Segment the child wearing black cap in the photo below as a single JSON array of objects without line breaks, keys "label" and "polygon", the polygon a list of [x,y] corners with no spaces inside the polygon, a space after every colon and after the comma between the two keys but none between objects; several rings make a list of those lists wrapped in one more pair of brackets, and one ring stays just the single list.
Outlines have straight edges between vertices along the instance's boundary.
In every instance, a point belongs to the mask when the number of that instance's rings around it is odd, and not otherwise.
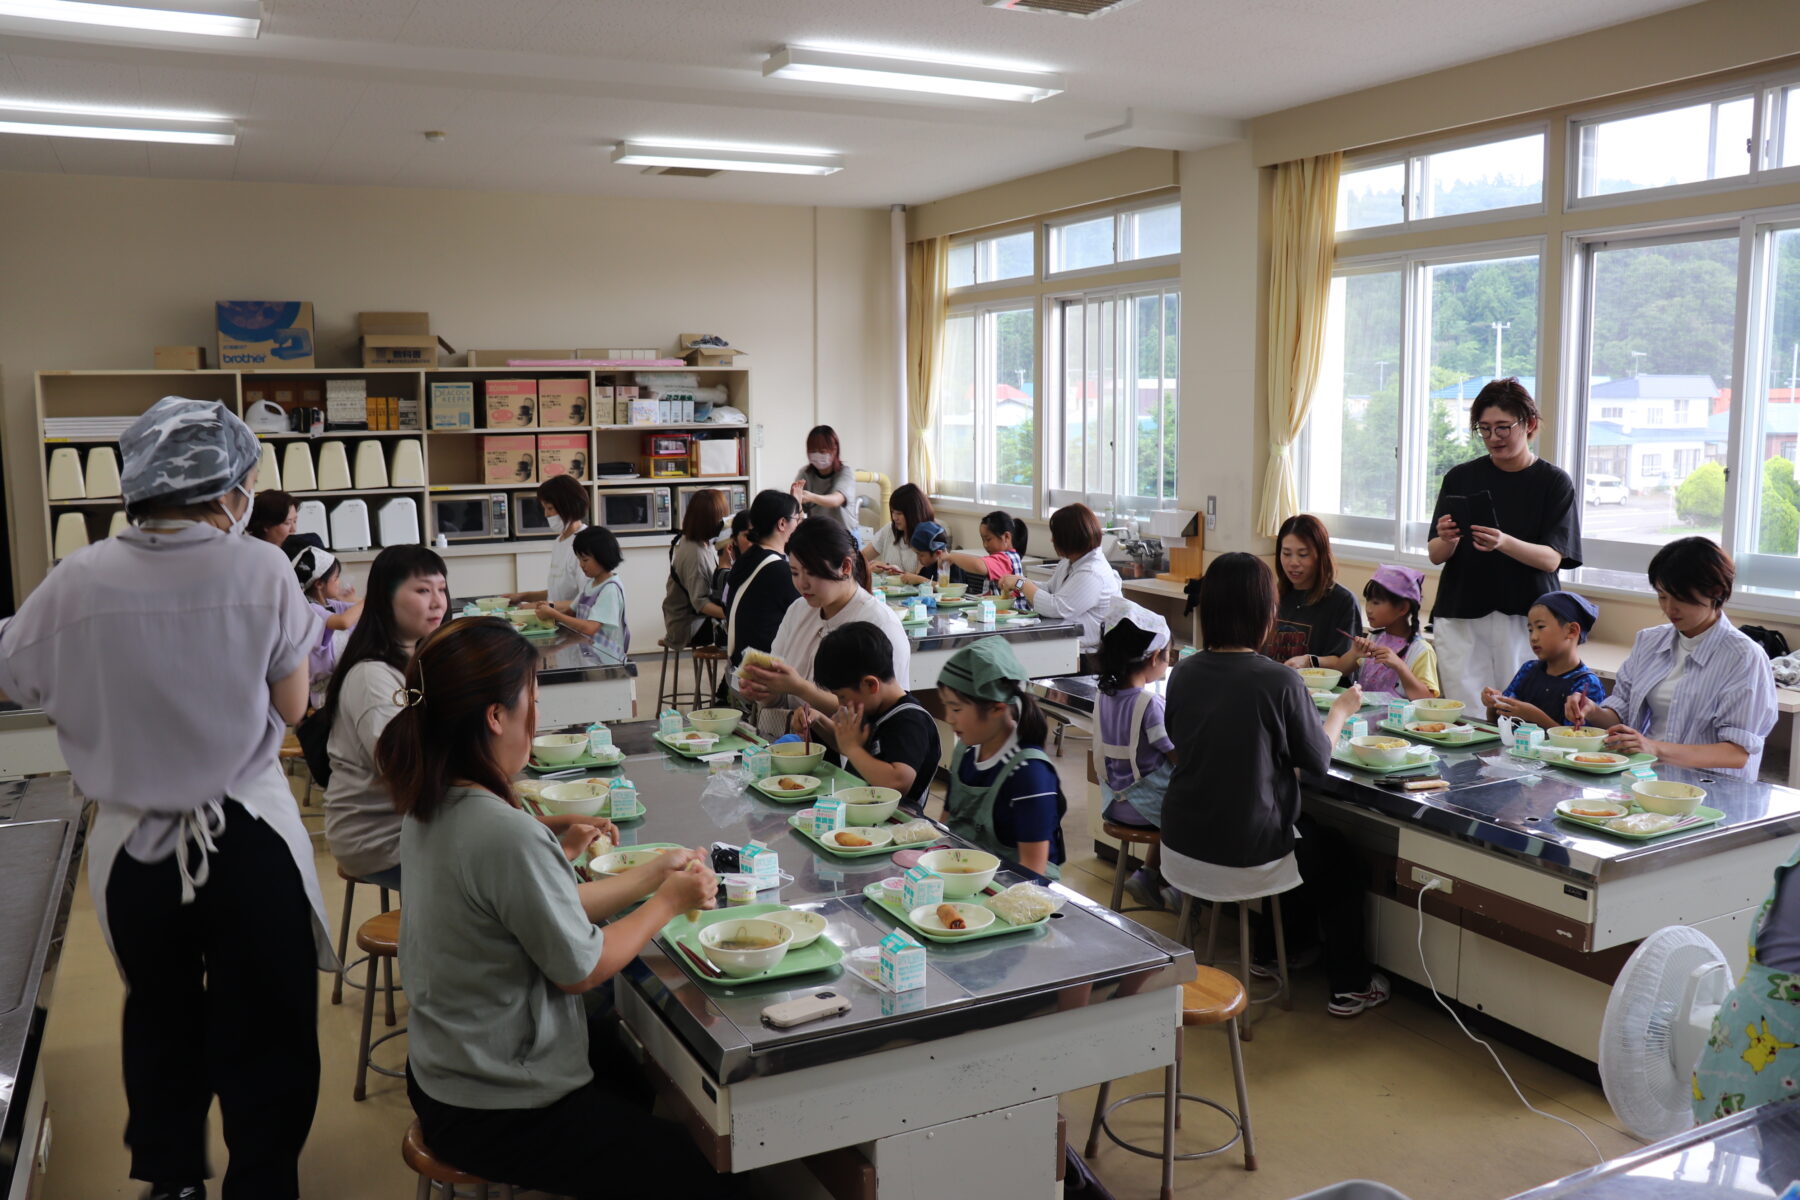
[{"label": "child wearing black cap", "polygon": [[1527,632],[1535,659],[1522,665],[1505,689],[1484,688],[1482,696],[1490,721],[1499,716],[1510,716],[1547,728],[1559,726],[1567,695],[1581,691],[1599,704],[1605,703],[1605,686],[1594,671],[1580,660],[1578,646],[1586,641],[1598,614],[1597,607],[1585,598],[1568,591],[1553,591],[1537,598],[1527,614]]}]

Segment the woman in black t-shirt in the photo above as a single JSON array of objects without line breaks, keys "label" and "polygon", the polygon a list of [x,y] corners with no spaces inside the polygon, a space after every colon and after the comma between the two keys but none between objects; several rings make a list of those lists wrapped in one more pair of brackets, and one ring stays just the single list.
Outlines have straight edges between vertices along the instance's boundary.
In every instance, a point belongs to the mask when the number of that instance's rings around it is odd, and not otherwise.
[{"label": "woman in black t-shirt", "polygon": [[1362,616],[1353,593],[1335,581],[1335,569],[1328,532],[1318,518],[1306,513],[1287,518],[1278,533],[1279,560],[1276,575],[1279,600],[1274,630],[1262,653],[1292,667],[1317,667],[1321,656],[1338,656],[1350,648],[1352,634],[1361,632]]},{"label": "woman in black t-shirt", "polygon": [[739,664],[745,649],[769,650],[786,611],[798,597],[784,553],[788,539],[801,520],[801,505],[790,493],[769,489],[758,493],[749,510],[751,547],[736,559],[727,587],[727,642],[732,666]]},{"label": "woman in black t-shirt", "polygon": [[1452,467],[1445,477],[1433,510],[1429,558],[1442,567],[1432,614],[1442,696],[1478,709],[1482,689],[1510,679],[1520,663],[1532,659],[1525,617],[1538,596],[1561,589],[1557,572],[1581,566],[1579,506],[1575,487],[1566,472],[1534,455],[1530,442],[1539,429],[1539,408],[1516,378],[1494,380],[1483,387],[1470,408],[1470,424],[1488,447],[1488,455]]}]

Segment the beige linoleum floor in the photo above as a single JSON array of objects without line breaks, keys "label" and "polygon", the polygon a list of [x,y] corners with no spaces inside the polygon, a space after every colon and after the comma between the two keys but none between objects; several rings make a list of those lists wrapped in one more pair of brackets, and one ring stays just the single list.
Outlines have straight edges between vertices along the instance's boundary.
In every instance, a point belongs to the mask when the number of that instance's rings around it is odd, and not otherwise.
[{"label": "beige linoleum floor", "polygon": [[[1343,1179],[1381,1180],[1415,1199],[1491,1200],[1505,1197],[1593,1164],[1593,1153],[1574,1132],[1522,1109],[1482,1049],[1465,1039],[1441,1008],[1403,996],[1352,1021],[1327,1016],[1322,978],[1316,969],[1297,975],[1294,1011],[1259,1012],[1256,1037],[1244,1046],[1261,1169],[1247,1174],[1236,1152],[1177,1166],[1176,1195],[1214,1200],[1286,1200]],[[55,1137],[44,1200],[107,1200],[137,1197],[121,1135],[125,1115],[118,1060],[121,984],[101,938],[84,881],[77,895],[43,1051]],[[301,1169],[308,1200],[397,1200],[414,1195],[415,1177],[401,1164],[397,1144],[411,1117],[402,1081],[372,1077],[367,1101],[351,1101],[361,993],[347,991],[343,1006],[329,1005],[329,979],[321,978],[319,1019],[323,1062],[320,1103]],[[1501,1047],[1501,1055],[1534,1105],[1579,1124],[1610,1158],[1638,1145],[1621,1131],[1598,1088],[1521,1053]],[[1065,828],[1075,857],[1064,879],[1104,903],[1112,869],[1091,854],[1083,809],[1085,741],[1071,740],[1061,767],[1072,808]],[[1189,1030],[1186,1090],[1231,1100],[1227,1047],[1219,1030]],[[1120,1199],[1158,1196],[1160,1164],[1104,1143],[1093,1167]],[[1119,1122],[1121,1132],[1152,1145],[1160,1138],[1159,1106],[1151,1101]],[[1062,1097],[1072,1143],[1085,1141],[1093,1089]],[[1223,1121],[1191,1108],[1183,1149],[1214,1141]],[[317,863],[334,929],[343,894],[329,853],[321,850]],[[1120,1081],[1114,1096],[1161,1087],[1158,1072]],[[357,918],[377,911],[373,889],[359,888]],[[1151,926],[1172,935],[1174,920],[1165,914],[1139,914]],[[770,1197],[796,1194],[779,1180],[761,1188]],[[213,1129],[215,1169],[225,1161],[215,1119]],[[403,1038],[385,1048],[392,1065],[401,1062]]]}]

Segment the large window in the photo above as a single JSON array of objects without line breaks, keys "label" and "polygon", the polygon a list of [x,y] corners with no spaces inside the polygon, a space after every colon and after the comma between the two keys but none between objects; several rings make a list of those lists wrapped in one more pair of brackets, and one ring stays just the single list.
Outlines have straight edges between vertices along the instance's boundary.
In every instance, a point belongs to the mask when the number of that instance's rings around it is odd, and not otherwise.
[{"label": "large window", "polygon": [[1350,163],[1342,173],[1339,184],[1337,226],[1340,233],[1407,226],[1479,215],[1486,220],[1542,210],[1546,135],[1541,131],[1425,150],[1395,159]]},{"label": "large window", "polygon": [[946,319],[944,357],[938,395],[934,452],[938,495],[978,503],[1030,508],[1034,501],[1037,454],[1035,392],[1036,334],[1035,308],[1013,304],[954,312]]},{"label": "large window", "polygon": [[1176,496],[1179,312],[1179,292],[1172,283],[1142,288],[1113,289],[1055,298],[1051,349],[1061,447],[1055,461],[1051,505],[1056,506],[1079,501],[1101,510],[1122,508],[1148,510],[1172,504]]},{"label": "large window", "polygon": [[1096,270],[1145,260],[1171,257],[1180,253],[1180,203],[1171,202],[1047,224],[1048,274]]},{"label": "large window", "polygon": [[1540,259],[1534,247],[1507,252],[1469,251],[1450,257],[1424,254],[1345,262],[1334,280],[1324,358],[1302,454],[1302,503],[1308,510],[1326,515],[1338,535],[1403,552],[1422,549],[1440,483],[1450,467],[1484,453],[1469,431],[1469,406],[1482,387],[1496,377],[1519,375],[1528,389],[1536,386]]},{"label": "large window", "polygon": [[1036,235],[1033,229],[1017,231],[953,242],[948,251],[948,287],[952,291],[978,285],[1033,277],[1036,273]]}]

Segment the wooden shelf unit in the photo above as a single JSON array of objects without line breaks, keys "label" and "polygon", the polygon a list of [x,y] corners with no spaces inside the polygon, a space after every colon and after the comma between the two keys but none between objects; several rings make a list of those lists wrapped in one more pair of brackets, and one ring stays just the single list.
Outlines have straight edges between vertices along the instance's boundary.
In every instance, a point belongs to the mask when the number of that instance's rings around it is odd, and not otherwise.
[{"label": "wooden shelf unit", "polygon": [[[50,451],[65,446],[81,451],[84,471],[91,447],[118,443],[116,437],[45,434],[45,419],[137,417],[165,395],[221,402],[243,417],[247,393],[290,382],[300,387],[332,378],[367,377],[371,395],[394,394],[417,396],[424,430],[327,430],[318,434],[258,433],[259,440],[272,444],[279,463],[291,443],[312,443],[316,470],[316,443],[341,440],[353,464],[357,442],[379,438],[387,451],[396,439],[418,439],[424,466],[424,483],[417,487],[292,491],[299,500],[407,496],[416,498],[422,539],[430,542],[430,498],[434,495],[479,492],[534,492],[536,483],[481,483],[480,443],[469,441],[469,435],[586,434],[590,473],[596,461],[618,461],[627,443],[648,432],[705,430],[738,438],[744,474],[632,480],[584,480],[591,496],[597,489],[648,486],[694,487],[751,483],[755,459],[754,426],[705,423],[554,426],[449,431],[429,429],[430,382],[501,377],[586,379],[591,393],[600,380],[630,384],[639,374],[693,373],[701,386],[725,386],[731,405],[749,414],[748,368],[539,368],[482,366],[433,368],[336,368],[254,371],[58,370],[35,374],[36,419],[42,444],[35,481],[35,503],[42,515],[48,568],[54,564],[55,520],[66,512],[84,515],[90,542],[105,536],[114,513],[123,509],[122,498],[48,500]],[[542,554],[548,545],[542,538],[490,543],[493,554]],[[669,533],[621,535],[627,545],[666,545]],[[483,411],[479,387],[476,396],[477,418]],[[371,503],[371,530],[379,524]]]}]

